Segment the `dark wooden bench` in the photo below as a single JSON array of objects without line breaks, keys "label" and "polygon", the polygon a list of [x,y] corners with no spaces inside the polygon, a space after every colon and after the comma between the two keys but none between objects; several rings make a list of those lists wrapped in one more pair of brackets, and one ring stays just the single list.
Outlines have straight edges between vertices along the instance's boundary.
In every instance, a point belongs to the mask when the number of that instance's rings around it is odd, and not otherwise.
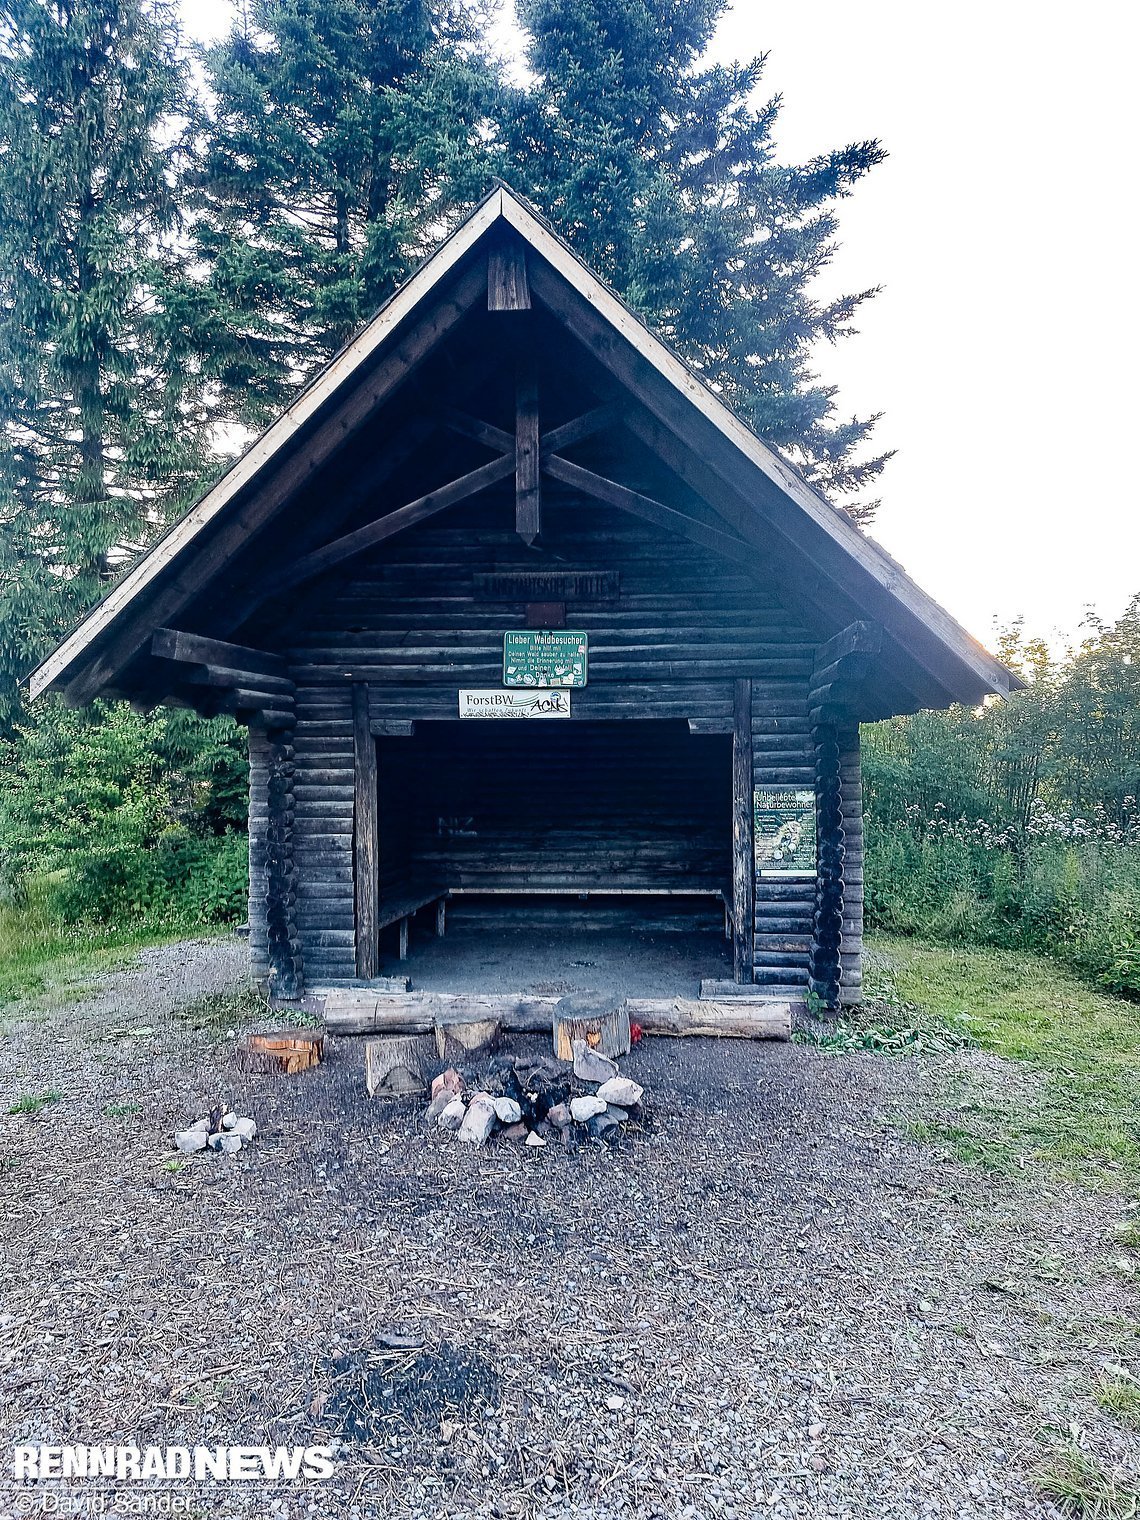
[{"label": "dark wooden bench", "polygon": [[466,895],[490,897],[501,896],[571,896],[582,898],[593,896],[633,896],[637,897],[676,896],[715,898],[721,902],[724,910],[726,939],[732,940],[735,916],[732,885],[719,886],[711,885],[706,877],[696,881],[675,883],[665,887],[650,888],[608,886],[584,887],[579,884],[560,888],[520,886],[516,888],[477,886],[453,888],[448,895],[457,897]]},{"label": "dark wooden bench", "polygon": [[411,885],[407,890],[390,897],[382,898],[378,906],[377,931],[381,930],[395,923],[399,924],[399,960],[407,959],[409,919],[421,909],[434,904],[436,908],[435,931],[438,937],[445,933],[445,910],[449,890],[445,885]]}]

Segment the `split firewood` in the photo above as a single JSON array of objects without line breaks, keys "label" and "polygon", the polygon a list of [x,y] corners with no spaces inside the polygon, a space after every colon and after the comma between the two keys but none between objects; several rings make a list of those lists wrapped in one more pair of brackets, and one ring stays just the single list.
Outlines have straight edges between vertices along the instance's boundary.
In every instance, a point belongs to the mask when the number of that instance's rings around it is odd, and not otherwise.
[{"label": "split firewood", "polygon": [[428,1084],[428,1075],[435,1063],[435,1049],[432,1041],[424,1035],[390,1037],[367,1042],[365,1049],[365,1065],[366,1085],[369,1096],[397,1096],[425,1091]]},{"label": "split firewood", "polygon": [[455,1023],[438,1023],[434,1029],[436,1049],[439,1059],[451,1063],[462,1062],[473,1055],[488,1052],[497,1046],[501,1031],[501,1022],[495,1018]]}]

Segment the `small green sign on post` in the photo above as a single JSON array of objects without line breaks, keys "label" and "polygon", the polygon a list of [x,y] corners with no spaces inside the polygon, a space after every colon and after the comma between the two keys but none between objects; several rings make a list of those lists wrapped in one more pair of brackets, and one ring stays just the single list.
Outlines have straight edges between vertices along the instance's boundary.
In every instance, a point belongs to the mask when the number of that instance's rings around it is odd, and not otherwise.
[{"label": "small green sign on post", "polygon": [[796,790],[764,787],[754,789],[754,823],[756,866],[761,877],[802,876],[814,877],[817,873],[816,848],[816,813],[814,790]]},{"label": "small green sign on post", "polygon": [[587,686],[588,666],[588,637],[586,633],[561,630],[521,630],[504,633],[503,649],[503,685],[509,688],[580,688]]}]

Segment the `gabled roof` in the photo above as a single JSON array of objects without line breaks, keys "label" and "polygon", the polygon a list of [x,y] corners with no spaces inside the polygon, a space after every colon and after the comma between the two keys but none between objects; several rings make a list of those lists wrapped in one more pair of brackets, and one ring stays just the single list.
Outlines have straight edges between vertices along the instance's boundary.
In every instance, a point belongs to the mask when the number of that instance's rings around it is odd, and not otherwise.
[{"label": "gabled roof", "polygon": [[[114,674],[136,655],[146,636],[133,642],[129,627],[151,609],[154,627],[176,618],[195,553],[223,525],[229,530],[221,547],[240,541],[247,504],[259,492],[283,498],[282,468],[304,441],[329,425],[330,410],[349,395],[352,414],[369,415],[355,404],[355,389],[378,361],[395,354],[412,318],[448,293],[480,249],[506,235],[523,240],[535,296],[576,334],[648,408],[640,435],[742,533],[758,546],[804,558],[844,605],[881,624],[900,649],[915,657],[929,677],[929,706],[952,700],[975,702],[988,692],[1006,693],[1020,683],[843,513],[829,504],[717,397],[714,391],[631,311],[533,210],[500,185],[400,288],[370,322],[217,482],[102,599],[28,679],[32,697],[86,676],[87,693],[114,684]],[[373,388],[372,406],[383,400],[382,390]],[[668,457],[680,444],[684,459]]]}]

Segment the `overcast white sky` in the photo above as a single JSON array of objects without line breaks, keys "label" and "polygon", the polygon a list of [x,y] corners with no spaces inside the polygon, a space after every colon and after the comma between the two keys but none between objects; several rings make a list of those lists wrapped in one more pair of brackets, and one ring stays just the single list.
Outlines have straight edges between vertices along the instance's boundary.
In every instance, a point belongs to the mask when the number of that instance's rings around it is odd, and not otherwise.
[{"label": "overcast white sky", "polygon": [[[1135,461],[1140,325],[1137,297],[1135,62],[1140,44],[1140,6],[1103,0],[1064,6],[1027,0],[959,0],[953,8],[916,4],[911,0],[785,0],[780,6],[738,0],[717,36],[716,54],[727,59],[768,51],[768,90],[785,98],[778,136],[782,157],[795,160],[858,138],[879,137],[892,157],[864,181],[842,212],[842,247],[822,293],[881,284],[884,292],[863,311],[860,336],[819,355],[820,373],[838,385],[845,411],[884,412],[880,442],[899,451],[882,481],[883,505],[872,532],[973,633],[992,645],[994,624],[1024,614],[1030,632],[1074,636],[1086,605],[1114,618],[1140,586],[1140,505]],[[229,19],[229,0],[181,0],[189,31],[202,39],[220,34]]]}]

